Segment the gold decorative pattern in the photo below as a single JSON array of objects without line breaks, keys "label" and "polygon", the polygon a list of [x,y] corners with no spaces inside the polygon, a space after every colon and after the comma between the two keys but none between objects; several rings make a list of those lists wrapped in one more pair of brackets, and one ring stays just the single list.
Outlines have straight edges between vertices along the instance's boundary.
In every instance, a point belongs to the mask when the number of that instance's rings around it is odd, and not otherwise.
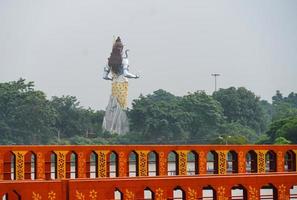
[{"label": "gold decorative pattern", "polygon": [[268,150],[256,150],[257,156],[257,163],[258,173],[265,173],[266,169],[265,171],[266,168],[265,155],[267,151]]},{"label": "gold decorative pattern", "polygon": [[119,175],[120,177],[124,177],[128,175],[126,173],[127,163],[127,157],[126,159],[125,154],[124,152],[120,152],[119,155]]},{"label": "gold decorative pattern", "polygon": [[221,186],[217,189],[217,195],[218,193],[217,199],[220,200],[227,200],[230,198],[226,197],[226,196],[225,192],[226,194],[225,187]]},{"label": "gold decorative pattern", "polygon": [[136,152],[138,155],[138,175],[141,176],[147,176],[148,174],[148,151],[136,151]]},{"label": "gold decorative pattern", "polygon": [[167,157],[166,159],[165,154],[164,152],[160,152],[159,155],[159,174],[162,175],[167,175],[167,167],[166,162],[167,164]]},{"label": "gold decorative pattern", "polygon": [[245,153],[242,151],[241,150],[238,154],[238,172],[241,173],[245,173],[246,171],[246,160]]},{"label": "gold decorative pattern", "polygon": [[176,151],[178,155],[178,175],[187,175],[187,155],[188,151]]},{"label": "gold decorative pattern", "polygon": [[25,153],[26,155],[27,151],[13,151],[14,154],[16,159],[15,162],[16,162],[15,165],[16,177],[15,175],[17,181],[18,180],[22,180],[24,179],[25,167],[25,162],[24,157],[25,159]]},{"label": "gold decorative pattern", "polygon": [[197,194],[197,193],[193,188],[192,190],[189,186],[188,188],[187,197],[188,200],[197,200],[198,199]]},{"label": "gold decorative pattern", "polygon": [[86,178],[86,160],[84,152],[79,152],[78,155],[78,178]]},{"label": "gold decorative pattern", "polygon": [[284,156],[282,151],[278,151],[277,154],[277,172],[283,172],[284,170]]},{"label": "gold decorative pattern", "polygon": [[206,164],[207,160],[206,157],[206,153],[202,151],[200,151],[199,154],[199,173],[202,174],[206,174]]},{"label": "gold decorative pattern", "polygon": [[128,200],[134,200],[135,198],[135,197],[134,193],[130,191],[127,189],[126,188],[125,198],[123,199]]},{"label": "gold decorative pattern", "polygon": [[166,198],[164,196],[164,191],[160,188],[158,188],[155,193],[156,195],[156,200],[166,200]]},{"label": "gold decorative pattern", "polygon": [[101,177],[107,177],[107,155],[109,151],[94,151],[97,153],[98,157],[98,176]]},{"label": "gold decorative pattern", "polygon": [[51,190],[48,194],[48,200],[55,200],[56,198],[56,193],[52,191]]},{"label": "gold decorative pattern", "polygon": [[44,154],[42,152],[38,152],[37,155],[37,179],[45,179],[45,170],[44,172],[45,166],[45,161]]},{"label": "gold decorative pattern", "polygon": [[116,97],[118,102],[122,108],[126,108],[127,106],[128,87],[128,82],[113,82],[112,85],[112,96]]},{"label": "gold decorative pattern", "polygon": [[289,200],[290,198],[289,191],[283,183],[282,185],[278,186],[278,200]]},{"label": "gold decorative pattern", "polygon": [[76,199],[79,200],[85,200],[85,196],[82,194],[84,193],[82,193],[77,190],[76,191]]},{"label": "gold decorative pattern", "polygon": [[38,193],[32,192],[32,199],[35,200],[41,200],[42,198],[40,194]]},{"label": "gold decorative pattern", "polygon": [[227,151],[216,151],[218,155],[218,174],[226,174],[227,170],[227,158],[226,160],[227,155]]},{"label": "gold decorative pattern", "polygon": [[257,189],[255,187],[249,186],[248,189],[248,199],[251,200],[259,200],[259,193]]},{"label": "gold decorative pattern", "polygon": [[57,177],[58,179],[62,179],[66,178],[66,154],[69,152],[67,151],[54,151],[57,156]]},{"label": "gold decorative pattern", "polygon": [[89,196],[90,200],[96,200],[97,198],[97,193],[94,189],[89,192]]}]

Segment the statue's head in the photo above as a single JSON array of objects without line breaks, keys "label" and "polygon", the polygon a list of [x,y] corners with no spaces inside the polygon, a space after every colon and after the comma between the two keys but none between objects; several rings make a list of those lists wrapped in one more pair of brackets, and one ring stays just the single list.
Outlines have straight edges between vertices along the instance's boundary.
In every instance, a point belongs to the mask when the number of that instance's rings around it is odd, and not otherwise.
[{"label": "statue's head", "polygon": [[113,47],[112,51],[117,54],[120,54],[121,56],[123,49],[123,45],[121,41],[120,37],[118,37],[113,45]]},{"label": "statue's head", "polygon": [[120,37],[118,37],[113,45],[111,55],[108,59],[108,64],[111,68],[112,72],[119,74],[122,70],[121,71],[122,63],[122,57],[123,45],[121,41]]}]

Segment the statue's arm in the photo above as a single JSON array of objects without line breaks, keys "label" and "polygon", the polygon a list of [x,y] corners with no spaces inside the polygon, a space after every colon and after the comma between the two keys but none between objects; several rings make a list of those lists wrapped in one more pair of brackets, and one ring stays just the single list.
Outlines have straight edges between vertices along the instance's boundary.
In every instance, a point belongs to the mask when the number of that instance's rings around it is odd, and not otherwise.
[{"label": "statue's arm", "polygon": [[134,78],[136,79],[140,77],[137,75],[135,75],[129,72],[129,62],[127,57],[125,58],[124,58],[122,62],[123,70],[123,75],[127,78]]},{"label": "statue's arm", "polygon": [[104,68],[103,77],[103,79],[107,80],[111,80],[113,79],[109,76],[110,70],[110,68],[107,64]]},{"label": "statue's arm", "polygon": [[126,67],[124,67],[123,72],[125,77],[128,78],[135,78],[136,79],[140,77],[137,75],[135,75],[129,72],[129,70],[128,66]]}]

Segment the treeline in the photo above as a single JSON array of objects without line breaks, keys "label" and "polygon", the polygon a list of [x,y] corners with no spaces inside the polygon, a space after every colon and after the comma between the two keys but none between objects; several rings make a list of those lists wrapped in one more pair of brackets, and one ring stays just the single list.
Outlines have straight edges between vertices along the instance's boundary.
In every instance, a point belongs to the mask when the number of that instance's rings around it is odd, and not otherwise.
[{"label": "treeline", "polygon": [[201,90],[181,97],[177,96],[163,90],[157,90],[152,94],[141,96],[133,101],[132,108],[127,111],[130,122],[130,133],[122,136],[102,131],[101,126],[105,111],[98,111],[81,107],[76,97],[67,96],[47,98],[44,92],[34,89],[34,83],[21,79],[13,82],[0,83],[0,144],[120,144],[136,143],[145,144],[155,143],[198,144],[206,144],[210,143],[217,144],[275,143],[282,144],[297,143],[297,93],[291,93],[285,98],[278,90],[272,98],[272,103],[262,100],[252,92],[243,87],[238,88],[232,87],[225,89],[221,89],[209,96]]}]

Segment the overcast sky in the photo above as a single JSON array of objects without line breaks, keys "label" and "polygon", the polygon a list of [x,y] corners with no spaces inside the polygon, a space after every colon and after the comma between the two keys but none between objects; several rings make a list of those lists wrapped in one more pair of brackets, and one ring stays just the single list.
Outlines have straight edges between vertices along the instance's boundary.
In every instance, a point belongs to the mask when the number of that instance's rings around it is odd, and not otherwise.
[{"label": "overcast sky", "polygon": [[146,95],[160,88],[164,89],[176,95],[182,95],[199,90],[204,90],[211,95],[214,89],[214,80],[210,73],[220,73],[218,80],[218,87],[223,88],[244,86],[262,98],[270,101],[276,90],[280,90],[285,95],[292,91],[297,92],[297,1],[293,0],[193,0],[25,0],[0,0],[0,82],[16,80],[21,77],[35,82],[36,88],[45,91],[48,97],[54,96],[69,95],[77,96],[83,106],[95,109],[102,109],[106,107],[111,90],[111,82],[102,79],[102,72],[111,51],[113,36],[121,36],[123,42],[130,51],[130,71],[141,75],[141,79],[129,81],[129,102],[138,97],[141,93]]}]

